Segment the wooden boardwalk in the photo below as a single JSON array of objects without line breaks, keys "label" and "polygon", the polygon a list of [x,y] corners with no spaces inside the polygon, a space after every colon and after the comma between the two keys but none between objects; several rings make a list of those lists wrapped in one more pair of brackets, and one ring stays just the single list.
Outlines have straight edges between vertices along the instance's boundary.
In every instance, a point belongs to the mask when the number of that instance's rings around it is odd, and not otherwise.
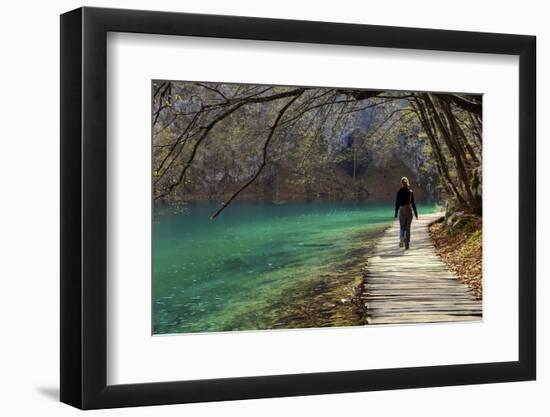
[{"label": "wooden boardwalk", "polygon": [[374,324],[423,323],[482,320],[482,303],[474,297],[467,286],[459,281],[455,273],[450,271],[436,253],[428,229],[429,224],[442,214],[433,214],[429,215],[420,215],[420,220],[412,220],[411,245],[409,251],[399,247],[399,224],[396,220],[384,233],[375,247],[373,256],[369,258],[367,267],[364,274],[365,290],[363,297],[367,314],[367,324]]}]

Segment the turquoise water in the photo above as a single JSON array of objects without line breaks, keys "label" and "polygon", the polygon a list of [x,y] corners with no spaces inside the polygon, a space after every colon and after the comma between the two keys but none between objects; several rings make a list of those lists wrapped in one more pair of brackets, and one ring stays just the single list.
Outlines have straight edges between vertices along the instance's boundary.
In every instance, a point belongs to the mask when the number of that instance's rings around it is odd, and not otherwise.
[{"label": "turquoise water", "polygon": [[[153,334],[216,331],[269,329],[276,327],[287,327],[280,312],[292,309],[304,288],[316,288],[320,292],[320,277],[329,276],[344,265],[354,265],[349,258],[366,255],[359,250],[366,245],[370,230],[377,230],[393,221],[393,206],[389,204],[332,202],[283,204],[235,202],[214,221],[209,217],[218,207],[211,203],[189,203],[184,209],[165,206],[156,206],[153,230]],[[424,213],[433,209],[418,207]]]}]

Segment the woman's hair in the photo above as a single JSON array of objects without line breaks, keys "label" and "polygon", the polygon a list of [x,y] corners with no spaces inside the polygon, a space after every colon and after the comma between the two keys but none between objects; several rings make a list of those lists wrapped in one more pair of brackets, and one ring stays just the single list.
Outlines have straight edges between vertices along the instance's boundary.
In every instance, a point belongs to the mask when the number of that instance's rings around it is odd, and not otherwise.
[{"label": "woman's hair", "polygon": [[409,181],[407,177],[402,177],[401,180],[401,184],[405,183],[408,187],[410,185]]}]

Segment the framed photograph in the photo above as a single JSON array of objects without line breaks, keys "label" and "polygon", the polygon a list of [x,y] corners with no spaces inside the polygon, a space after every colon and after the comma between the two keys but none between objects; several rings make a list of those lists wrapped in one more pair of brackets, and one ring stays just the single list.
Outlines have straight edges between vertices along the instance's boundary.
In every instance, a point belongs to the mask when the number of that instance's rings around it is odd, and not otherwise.
[{"label": "framed photograph", "polygon": [[87,409],[533,380],[536,374],[535,37],[531,36],[226,16],[93,8],[82,8],[61,15],[61,402]]}]

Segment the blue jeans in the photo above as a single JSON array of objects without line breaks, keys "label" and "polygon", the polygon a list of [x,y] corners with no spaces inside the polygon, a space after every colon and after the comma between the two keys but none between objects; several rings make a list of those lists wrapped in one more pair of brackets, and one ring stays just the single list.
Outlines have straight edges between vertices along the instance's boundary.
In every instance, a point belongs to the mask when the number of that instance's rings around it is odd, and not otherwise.
[{"label": "blue jeans", "polygon": [[407,207],[402,205],[399,209],[400,236],[400,238],[408,247],[410,241],[411,225],[413,217],[412,208],[409,206]]}]

